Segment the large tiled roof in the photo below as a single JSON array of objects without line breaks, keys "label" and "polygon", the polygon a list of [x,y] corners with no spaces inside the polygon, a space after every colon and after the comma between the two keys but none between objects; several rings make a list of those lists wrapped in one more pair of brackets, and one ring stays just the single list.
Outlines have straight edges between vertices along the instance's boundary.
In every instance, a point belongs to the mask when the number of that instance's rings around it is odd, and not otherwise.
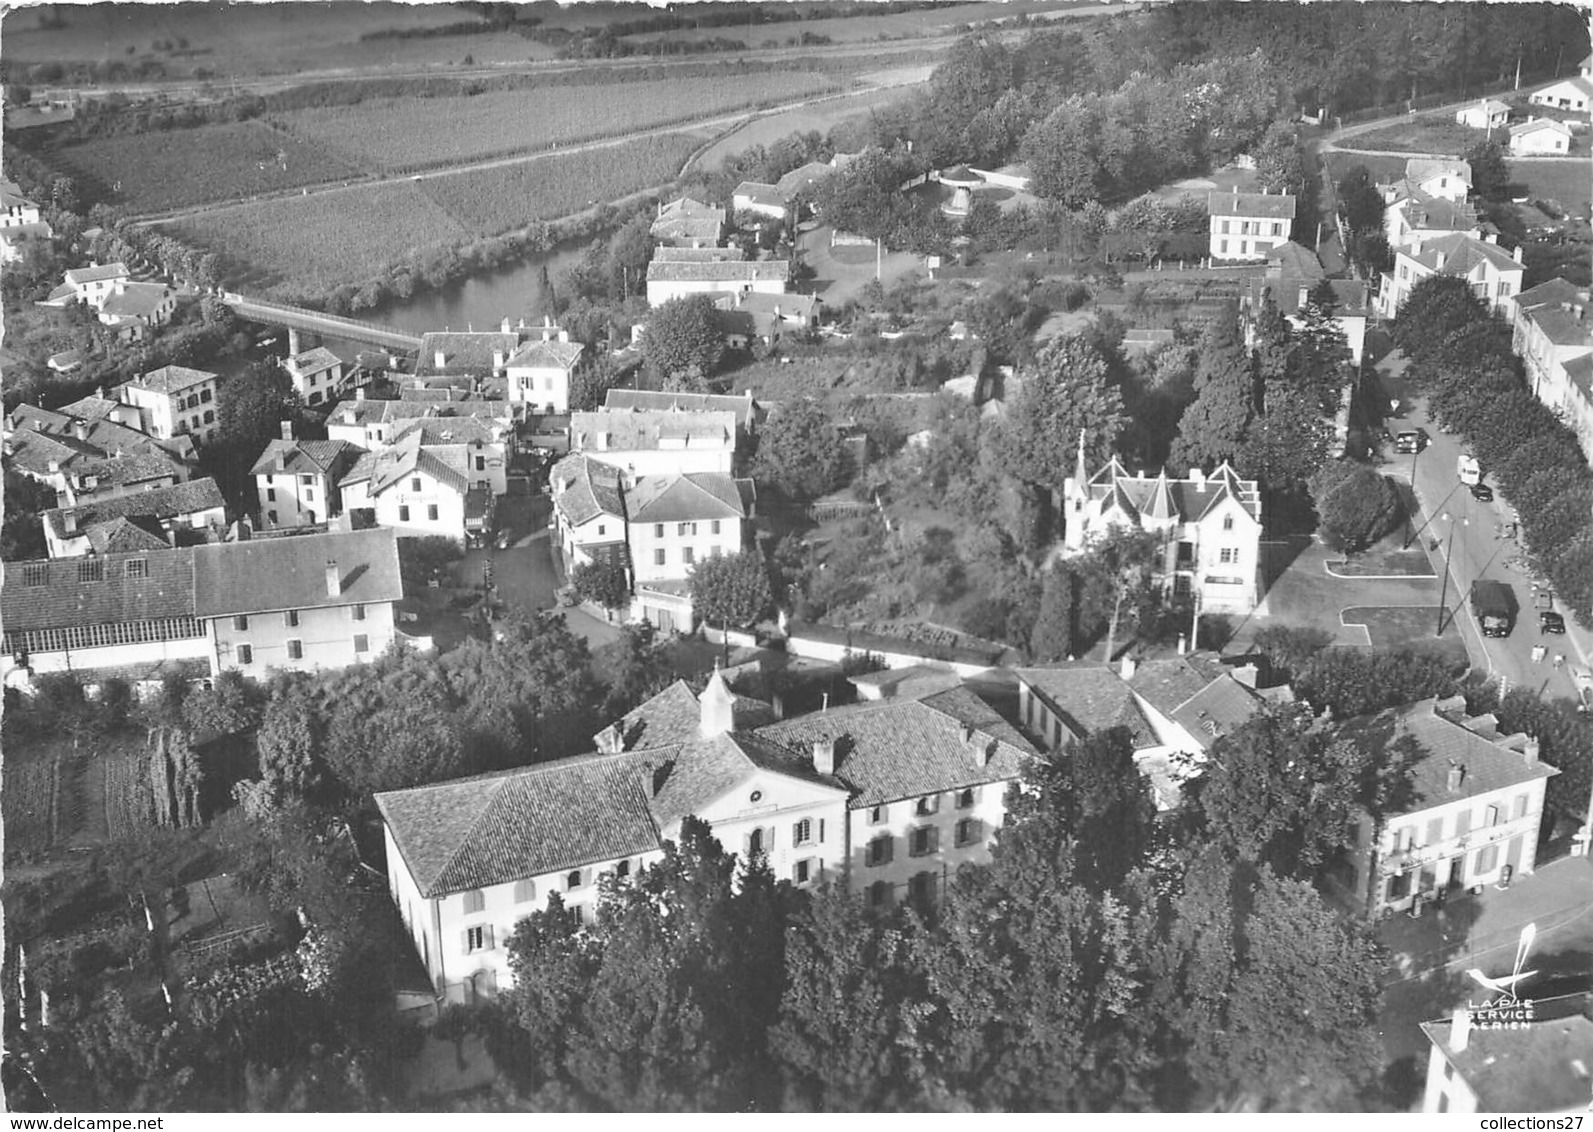
[{"label": "large tiled roof", "polygon": [[[194,556],[199,548],[170,548],[135,554],[111,554],[98,558],[69,558],[29,563],[7,563],[0,588],[0,622],[7,632],[64,628],[183,617],[195,615]],[[129,576],[126,564],[130,561],[142,561],[140,573]]]},{"label": "large tiled roof", "polygon": [[402,400],[366,400],[342,400],[334,408],[328,420],[329,425],[363,425],[369,423],[390,423],[424,417],[463,417],[470,416],[508,421],[514,417],[514,406],[506,401],[472,400],[438,404],[414,402]]},{"label": "large tiled roof", "polygon": [[698,739],[701,720],[701,707],[696,696],[683,680],[678,680],[625,715],[617,725],[618,737],[624,749],[631,750],[685,745]]},{"label": "large tiled roof", "polygon": [[1428,195],[1414,190],[1409,198],[1391,207],[1403,209],[1407,225],[1414,230],[1445,232],[1471,232],[1478,227],[1478,217],[1475,207],[1465,201],[1456,201],[1445,197]]},{"label": "large tiled roof", "polygon": [[424,474],[463,496],[470,484],[466,445],[423,445],[421,432],[408,431],[401,439],[377,451],[363,453],[339,482],[340,486],[368,482],[368,493],[372,498],[418,474]]},{"label": "large tiled roof", "polygon": [[1131,688],[1113,671],[1103,666],[1082,664],[1063,667],[1023,668],[1015,670],[1017,676],[1058,712],[1064,725],[1077,737],[1087,737],[1115,727],[1127,727],[1136,748],[1155,746],[1158,741],[1154,730],[1136,701]]},{"label": "large tiled roof", "polygon": [[[1529,762],[1521,749],[1527,741],[1525,734],[1502,738],[1478,722],[1470,721],[1477,731],[1462,725],[1463,700],[1451,718],[1442,714],[1437,700],[1429,699],[1346,722],[1340,734],[1383,752],[1401,735],[1413,737],[1423,754],[1412,770],[1413,801],[1407,812],[1412,813],[1558,774],[1558,769],[1535,758]],[[1458,789],[1449,789],[1450,767],[1458,764],[1466,768]]]},{"label": "large tiled roof", "polygon": [[1201,655],[1140,662],[1128,684],[1158,711],[1181,725],[1205,748],[1219,736],[1237,728],[1262,709],[1263,701],[1215,661]]},{"label": "large tiled roof", "polygon": [[115,317],[148,317],[160,308],[173,293],[166,285],[157,283],[127,282],[123,289],[107,297],[101,307],[101,313]]},{"label": "large tiled roof", "polygon": [[[96,420],[108,418],[124,408],[119,401],[92,394],[58,407],[55,412],[65,417],[86,420]],[[129,407],[124,409],[131,419],[138,417],[137,408]]]},{"label": "large tiled roof", "polygon": [[1293,219],[1296,211],[1296,197],[1287,194],[1271,193],[1210,192],[1208,196],[1208,214],[1214,216],[1256,217],[1274,219]]},{"label": "large tiled roof", "polygon": [[735,413],[738,427],[746,430],[757,412],[757,406],[749,393],[743,396],[702,393],[670,392],[623,389],[614,388],[607,391],[604,410],[611,412],[644,411],[669,411],[686,412],[729,411]]},{"label": "large tiled roof", "polygon": [[1316,253],[1290,239],[1271,248],[1267,257],[1269,265],[1275,264],[1285,278],[1312,282],[1324,278],[1326,274]]},{"label": "large tiled roof", "polygon": [[784,208],[785,199],[777,185],[757,182],[745,181],[736,186],[733,193],[734,198],[748,200],[752,203],[771,207]]},{"label": "large tiled roof", "polygon": [[[423,335],[416,365],[416,375],[424,377],[431,374],[469,370],[489,371],[496,368],[493,363],[495,353],[505,358],[517,348],[519,341],[517,333],[487,332],[433,332]],[[443,356],[442,364],[436,363],[439,351]]]},{"label": "large tiled roof", "polygon": [[1421,242],[1419,255],[1414,247],[1408,251],[1400,253],[1432,271],[1464,276],[1480,263],[1486,262],[1499,272],[1523,271],[1523,266],[1497,245],[1463,233],[1454,233]]},{"label": "large tiled roof", "polygon": [[325,370],[337,367],[343,364],[340,358],[330,350],[323,346],[294,355],[287,359],[287,366],[301,374],[318,373]]},{"label": "large tiled roof", "polygon": [[43,520],[58,538],[66,538],[65,517],[70,512],[76,519],[79,530],[114,519],[144,516],[165,520],[209,510],[224,508],[224,499],[213,478],[206,477],[161,488],[89,501],[72,508],[56,508],[44,512]]},{"label": "large tiled roof", "polygon": [[113,263],[69,270],[65,272],[65,278],[69,283],[80,284],[109,280],[130,275],[124,263],[118,261]]},{"label": "large tiled roof", "polygon": [[618,473],[615,469],[578,453],[566,457],[553,466],[550,472],[553,502],[570,525],[579,526],[605,514],[623,520],[625,514]]},{"label": "large tiled roof", "polygon": [[1562,346],[1584,346],[1593,344],[1593,323],[1586,317],[1589,305],[1584,297],[1573,305],[1582,307],[1582,314],[1579,318],[1575,310],[1564,310],[1558,305],[1540,305],[1524,312],[1524,317],[1535,324],[1550,342]]},{"label": "large tiled roof", "polygon": [[1572,385],[1579,391],[1584,399],[1593,402],[1593,354],[1586,354],[1565,363],[1563,369]]},{"label": "large tiled roof", "polygon": [[[395,534],[389,528],[215,544],[194,548],[194,606],[200,617],[397,601],[403,597]],[[327,566],[335,562],[342,587],[339,595],[328,594]]]},{"label": "large tiled roof", "polygon": [[295,474],[336,475],[339,467],[350,463],[361,454],[361,449],[346,441],[296,440],[273,439],[250,471],[253,476],[272,474]]},{"label": "large tiled roof", "polygon": [[[599,457],[605,451],[650,450],[668,446],[663,441],[680,441],[685,449],[733,447],[736,435],[736,414],[726,411],[691,412],[661,411],[600,411],[571,413],[570,430],[572,448]],[[606,444],[600,439],[608,437]]]},{"label": "large tiled roof", "polygon": [[451,418],[447,417],[423,417],[401,423],[390,442],[396,444],[412,436],[419,436],[422,444],[429,447],[434,446],[482,443],[487,444],[500,444],[503,439],[503,426],[486,419],[470,417]]},{"label": "large tiled roof", "polygon": [[1548,304],[1558,305],[1562,303],[1589,302],[1589,289],[1580,287],[1558,276],[1523,291],[1514,298],[1515,305],[1522,309],[1529,309]]},{"label": "large tiled roof", "polygon": [[[970,689],[958,687],[917,698],[851,706],[782,721],[758,730],[758,735],[807,756],[815,739],[836,741],[836,775],[852,790],[851,807],[855,808],[1019,777],[1024,759],[1036,753],[1031,743]],[[989,755],[982,767],[975,753],[982,747]]]},{"label": "large tiled roof", "polygon": [[[106,417],[76,418],[24,404],[17,406],[8,419],[12,427],[5,439],[13,465],[36,476],[50,475],[49,463],[56,462],[60,470],[97,476],[105,483],[137,482],[166,474],[185,475],[184,464],[194,459],[193,438],[185,435],[162,441]],[[128,406],[126,413],[136,416],[136,410]]]},{"label": "large tiled roof", "polygon": [[655,259],[648,266],[647,281],[696,282],[733,282],[737,283],[786,282],[790,276],[790,262],[786,260],[695,262],[663,261]]},{"label": "large tiled roof", "polygon": [[1414,184],[1436,177],[1454,176],[1469,186],[1472,182],[1472,170],[1468,161],[1452,158],[1433,158],[1415,157],[1407,160],[1405,171],[1406,179]]},{"label": "large tiled roof", "polygon": [[1091,499],[1103,500],[1110,496],[1129,514],[1145,514],[1150,509],[1154,496],[1163,492],[1183,521],[1197,521],[1225,499],[1233,497],[1252,518],[1260,519],[1261,498],[1257,481],[1241,479],[1226,462],[1202,480],[1168,478],[1163,488],[1160,478],[1130,477],[1114,460],[1090,478]]},{"label": "large tiled roof", "polygon": [[681,197],[669,202],[662,207],[657,218],[665,220],[684,217],[725,219],[725,210],[717,206],[688,197]]},{"label": "large tiled roof", "polygon": [[723,220],[699,217],[675,217],[656,220],[651,227],[650,233],[654,239],[688,239],[717,240],[723,227]]},{"label": "large tiled roof", "polygon": [[655,753],[662,758],[658,792],[652,801],[652,813],[661,828],[668,828],[688,815],[699,814],[719,798],[761,769],[845,792],[849,789],[841,776],[827,776],[816,773],[810,754],[772,740],[764,733],[729,732],[704,739],[695,739],[675,750],[665,748]]},{"label": "large tiled roof", "polygon": [[818,162],[810,162],[787,173],[778,180],[775,186],[781,197],[788,200],[806,188],[833,175],[836,169],[829,164]]},{"label": "large tiled roof", "polygon": [[140,375],[127,385],[162,393],[171,394],[206,381],[216,381],[217,374],[206,371],[179,366],[166,366]]},{"label": "large tiled roof", "polygon": [[[1589,1069],[1593,1067],[1593,1021],[1583,1011],[1570,1011],[1511,1029],[1470,1028],[1465,1049],[1457,1052],[1449,1046],[1453,1019],[1421,1023],[1421,1029],[1477,1097],[1476,1111],[1484,1113],[1536,1112],[1570,1112],[1586,1107],[1590,1089]],[[1540,1018],[1544,1003],[1539,1001]]]},{"label": "large tiled roof", "polygon": [[161,533],[157,522],[147,517],[118,517],[87,528],[86,535],[90,548],[94,554],[102,556],[117,553],[130,553],[166,549],[171,545]]},{"label": "large tiled roof", "polygon": [[37,207],[37,205],[23,194],[18,184],[9,180],[0,179],[0,207],[10,208],[19,207]]},{"label": "large tiled roof", "polygon": [[675,522],[724,518],[747,518],[752,512],[756,497],[753,480],[736,478],[720,473],[692,473],[643,477],[628,494],[627,511],[632,522]]},{"label": "large tiled roof", "polygon": [[508,360],[507,368],[553,368],[569,371],[576,365],[585,346],[579,342],[535,339],[519,347]]},{"label": "large tiled roof", "polygon": [[656,850],[661,845],[648,803],[647,756],[631,753],[588,755],[496,774],[376,795],[375,801],[423,898],[431,898]]},{"label": "large tiled roof", "polygon": [[741,248],[733,246],[691,247],[682,247],[660,246],[654,250],[651,262],[666,263],[670,262],[693,263],[720,262],[736,262],[745,260],[745,255]]}]

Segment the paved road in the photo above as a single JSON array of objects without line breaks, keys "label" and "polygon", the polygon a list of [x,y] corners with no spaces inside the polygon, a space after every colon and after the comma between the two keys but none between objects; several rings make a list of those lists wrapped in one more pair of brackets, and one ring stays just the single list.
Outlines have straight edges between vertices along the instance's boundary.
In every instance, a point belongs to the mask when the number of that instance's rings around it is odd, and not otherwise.
[{"label": "paved road", "polygon": [[[1403,395],[1403,358],[1395,352],[1379,366],[1386,389],[1400,392],[1406,415],[1388,422],[1390,431],[1421,427],[1430,433],[1432,444],[1415,459],[1414,490],[1422,508],[1420,539],[1424,547],[1435,537],[1440,543],[1433,562],[1441,571],[1453,529],[1452,555],[1449,560],[1449,608],[1459,610],[1472,660],[1491,674],[1505,678],[1512,686],[1525,685],[1548,697],[1577,697],[1577,691],[1567,666],[1557,669],[1550,663],[1556,654],[1564,654],[1568,664],[1582,656],[1580,643],[1572,637],[1541,635],[1532,606],[1531,576],[1510,563],[1521,549],[1495,532],[1515,512],[1498,493],[1492,503],[1479,503],[1457,479],[1457,458],[1465,450],[1459,437],[1443,434],[1427,416],[1424,400]],[[1473,581],[1484,578],[1510,583],[1523,610],[1508,638],[1483,638],[1463,601]],[[1411,458],[1391,456],[1386,472],[1409,482]],[[1529,656],[1534,645],[1545,644],[1549,659],[1535,664]]]}]

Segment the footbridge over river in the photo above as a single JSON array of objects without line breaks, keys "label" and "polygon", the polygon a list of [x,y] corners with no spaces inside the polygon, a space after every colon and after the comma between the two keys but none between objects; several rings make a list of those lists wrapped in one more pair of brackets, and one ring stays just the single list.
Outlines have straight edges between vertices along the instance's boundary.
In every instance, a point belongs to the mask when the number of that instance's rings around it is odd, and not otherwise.
[{"label": "footbridge over river", "polygon": [[287,328],[291,331],[307,332],[326,337],[340,338],[368,344],[395,351],[419,351],[422,337],[401,330],[328,313],[255,299],[229,292],[222,298],[239,319]]}]

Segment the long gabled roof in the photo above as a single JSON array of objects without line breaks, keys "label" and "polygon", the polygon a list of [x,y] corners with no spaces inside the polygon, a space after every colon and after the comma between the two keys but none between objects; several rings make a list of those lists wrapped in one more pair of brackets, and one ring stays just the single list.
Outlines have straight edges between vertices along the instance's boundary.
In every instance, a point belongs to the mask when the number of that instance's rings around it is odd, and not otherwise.
[{"label": "long gabled roof", "polygon": [[650,450],[665,447],[664,441],[679,441],[686,449],[734,447],[737,431],[735,414],[728,411],[685,412],[636,410],[632,411],[575,412],[570,415],[571,448],[599,457],[606,451]]},{"label": "long gabled roof", "polygon": [[1217,192],[1208,193],[1208,215],[1216,216],[1254,217],[1272,219],[1293,219],[1296,212],[1296,197],[1280,193],[1259,193]]},{"label": "long gabled roof", "polygon": [[628,494],[628,513],[632,522],[673,522],[747,517],[751,515],[756,496],[753,480],[739,479],[720,473],[690,473],[643,477]]},{"label": "long gabled roof", "polygon": [[582,343],[540,338],[524,343],[510,355],[505,368],[529,368],[571,370],[577,363],[585,347]]},{"label": "long gabled roof", "polygon": [[[199,548],[164,548],[146,553],[110,554],[95,558],[67,558],[28,563],[7,563],[0,591],[0,622],[7,633],[179,618],[195,615],[195,553]],[[128,562],[141,563],[134,572],[128,569]]]},{"label": "long gabled roof", "polygon": [[65,527],[67,513],[72,514],[80,531],[86,532],[86,528],[116,519],[143,517],[166,520],[205,511],[224,509],[224,499],[215,481],[208,477],[155,489],[87,501],[75,507],[50,509],[43,514],[43,520],[57,538],[68,538]]},{"label": "long gabled roof", "polygon": [[1205,750],[1219,736],[1237,728],[1263,708],[1263,700],[1216,662],[1206,657],[1193,655],[1141,662],[1126,683],[1159,712],[1183,726]]},{"label": "long gabled roof", "polygon": [[377,451],[364,453],[339,482],[341,486],[368,481],[367,493],[373,497],[418,474],[423,474],[463,496],[470,484],[465,445],[424,445],[422,433],[410,431],[393,444]]},{"label": "long gabled roof", "polygon": [[700,412],[711,411],[729,411],[735,413],[738,426],[745,431],[753,421],[759,408],[750,393],[740,396],[720,394],[638,390],[613,388],[607,391],[603,410],[611,412],[652,411]]},{"label": "long gabled roof", "polygon": [[347,441],[295,440],[275,439],[270,442],[251,470],[253,476],[273,474],[312,474],[319,475],[336,474],[338,467],[358,457],[362,450]]},{"label": "long gabled roof", "polygon": [[576,452],[560,460],[550,471],[553,504],[571,526],[580,526],[602,515],[609,515],[624,521],[625,511],[617,469]]},{"label": "long gabled roof", "polygon": [[1415,248],[1398,253],[1433,271],[1451,275],[1466,276],[1475,266],[1485,262],[1498,271],[1523,271],[1523,265],[1496,245],[1463,233],[1455,233],[1422,241],[1419,254]]},{"label": "long gabled roof", "polygon": [[647,281],[758,283],[757,282],[787,282],[790,277],[790,262],[786,260],[687,262],[655,259],[647,266]]},{"label": "long gabled roof", "polygon": [[[395,534],[390,528],[212,544],[194,548],[194,611],[202,617],[391,602],[403,598]],[[339,594],[329,593],[327,571],[334,564],[339,575]]]},{"label": "long gabled roof", "polygon": [[143,374],[125,384],[135,387],[168,394],[176,392],[204,382],[217,380],[218,375],[211,372],[181,366],[169,365]]},{"label": "long gabled roof", "polygon": [[1015,674],[1058,713],[1062,722],[1075,737],[1083,738],[1119,726],[1128,728],[1136,748],[1154,747],[1158,741],[1155,731],[1134,697],[1132,689],[1111,669],[1097,664],[1075,664],[1067,666],[1014,669]]}]

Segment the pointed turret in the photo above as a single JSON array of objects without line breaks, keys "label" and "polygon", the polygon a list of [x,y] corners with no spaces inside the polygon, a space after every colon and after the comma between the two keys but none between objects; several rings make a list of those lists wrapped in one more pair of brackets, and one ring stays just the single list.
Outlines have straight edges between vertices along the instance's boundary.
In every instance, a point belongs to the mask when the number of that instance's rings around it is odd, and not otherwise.
[{"label": "pointed turret", "polygon": [[1142,512],[1147,519],[1161,521],[1171,521],[1177,516],[1177,509],[1174,503],[1168,478],[1164,466],[1153,484],[1151,494]]},{"label": "pointed turret", "polygon": [[734,706],[736,697],[725,684],[717,662],[703,693],[699,696],[700,714],[699,733],[702,738],[709,739],[734,730]]},{"label": "pointed turret", "polygon": [[1079,438],[1074,477],[1074,482],[1081,490],[1089,482],[1089,478],[1085,461],[1085,432],[1082,428],[1079,433]]}]

